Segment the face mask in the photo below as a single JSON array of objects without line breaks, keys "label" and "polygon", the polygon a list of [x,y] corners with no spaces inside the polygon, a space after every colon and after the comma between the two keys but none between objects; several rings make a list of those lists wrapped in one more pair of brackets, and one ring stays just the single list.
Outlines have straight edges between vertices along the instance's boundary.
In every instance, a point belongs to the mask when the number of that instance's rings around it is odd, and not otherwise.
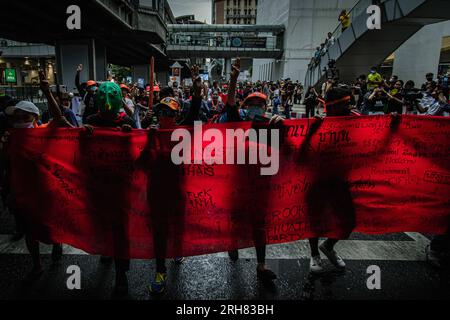
[{"label": "face mask", "polygon": [[96,95],[96,103],[101,113],[106,113],[115,114],[119,113],[119,112],[122,107],[123,102],[123,98],[122,93],[120,87],[116,84],[111,82],[107,82],[102,84],[99,88],[98,92]]},{"label": "face mask", "polygon": [[250,106],[247,108],[248,112],[248,118],[252,120],[256,117],[258,116],[263,117],[264,115],[264,111],[261,107],[255,106]]},{"label": "face mask", "polygon": [[176,122],[175,118],[167,117],[160,117],[159,120],[159,124],[161,129],[166,129],[171,128],[175,126],[176,126]]},{"label": "face mask", "polygon": [[23,129],[34,128],[34,124],[33,122],[29,122],[27,123],[18,123],[13,125],[14,128],[19,129]]}]

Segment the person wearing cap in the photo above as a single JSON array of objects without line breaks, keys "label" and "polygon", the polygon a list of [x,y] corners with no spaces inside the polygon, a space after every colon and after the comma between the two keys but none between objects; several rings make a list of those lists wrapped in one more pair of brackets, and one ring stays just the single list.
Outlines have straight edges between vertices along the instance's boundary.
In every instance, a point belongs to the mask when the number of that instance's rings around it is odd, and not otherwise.
[{"label": "person wearing cap", "polygon": [[[31,102],[27,101],[21,101],[14,105],[9,106],[4,112],[10,117],[10,126],[13,128],[23,129],[42,128],[46,127],[51,128],[73,127],[64,116],[60,106],[51,92],[49,84],[43,72],[39,71],[40,87],[41,90],[47,98],[49,112],[53,119],[46,125],[40,126],[38,122],[40,113],[39,109]],[[19,220],[23,225],[26,237],[26,245],[32,259],[33,265],[31,272],[27,276],[25,280],[27,282],[34,281],[42,275],[43,270],[40,258],[39,242],[31,236],[31,232],[27,232],[30,226],[20,219]],[[61,259],[63,251],[61,244],[54,244],[52,252],[52,260],[57,261]],[[15,199],[11,199],[12,204]]]},{"label": "person wearing cap", "polygon": [[36,106],[34,103],[27,101],[20,101],[17,105],[9,107],[5,109],[5,114],[11,118],[12,128],[36,128],[39,126],[38,122],[40,114],[40,110]]},{"label": "person wearing cap", "polygon": [[[166,106],[162,105],[161,102],[167,98],[174,98],[174,92],[173,88],[169,87],[165,87],[158,91],[158,96],[161,100],[153,100],[158,102],[153,106],[153,110],[148,110],[144,118],[141,122],[142,129],[147,129],[152,127],[156,127],[160,126],[159,120],[160,114],[160,110],[166,110]],[[163,122],[167,122],[165,120],[167,120],[170,122],[176,123],[176,119],[180,118],[178,113],[181,109],[181,105],[179,110],[174,111],[173,117],[168,117],[172,120],[165,119]],[[178,105],[179,105],[179,101],[177,101]],[[148,97],[147,100],[148,103]]]},{"label": "person wearing cap", "polygon": [[120,85],[120,86],[123,98],[123,103],[124,101],[123,108],[119,111],[124,112],[130,117],[134,117],[133,116],[135,112],[134,108],[135,108],[133,101],[130,97],[130,89],[127,85],[123,84]]},{"label": "person wearing cap", "polygon": [[[172,161],[160,157],[152,167],[163,168],[168,168],[165,170],[150,170],[151,177],[148,181],[157,181],[158,186],[157,190],[147,194],[147,196],[153,217],[152,220],[154,232],[153,237],[156,260],[156,272],[154,278],[150,283],[149,290],[152,294],[160,294],[164,292],[167,284],[167,269],[165,263],[166,259],[168,223],[169,216],[178,215],[183,216],[185,211],[183,205],[185,202],[183,192],[179,187],[182,174],[179,166],[173,166]],[[162,99],[160,103],[155,106],[153,112],[154,123],[149,126],[161,129],[172,128],[176,126],[193,126],[195,121],[201,120],[201,107],[203,99],[202,94],[204,88],[199,73],[199,68],[193,65],[191,72],[193,87],[190,107],[188,112],[184,117],[180,116],[181,107],[179,101],[173,95],[171,88],[164,88],[161,92]],[[171,193],[173,201],[169,203],[161,203],[161,197]],[[180,257],[174,259],[175,264],[179,264],[183,262],[184,258]],[[150,186],[147,190],[153,190]],[[161,172],[166,172],[162,176]],[[178,234],[183,234],[179,230]],[[163,156],[163,152],[159,155]]]},{"label": "person wearing cap", "polygon": [[80,74],[83,69],[83,64],[78,65],[75,80],[75,84],[78,91],[81,97],[83,97],[84,109],[83,113],[82,118],[83,123],[85,123],[87,118],[92,115],[97,113],[98,109],[95,103],[95,96],[98,89],[98,85],[95,80],[91,80],[87,81],[85,85],[80,84]]},{"label": "person wearing cap", "polygon": [[[267,101],[268,97],[264,94],[259,92],[250,93],[245,97],[240,110],[236,104],[236,90],[237,82],[240,72],[240,59],[236,59],[235,63],[232,68],[228,93],[228,100],[223,112],[217,121],[219,123],[247,121],[258,122],[267,122],[270,126],[274,126],[278,124],[283,120],[278,115],[271,118],[266,118],[265,114],[267,110]],[[253,221],[254,240],[257,258],[257,277],[262,280],[265,284],[269,283],[277,278],[276,274],[266,267],[266,251],[265,238],[264,221],[265,217],[260,217],[256,214]],[[233,250],[228,252],[231,260],[236,261],[239,257],[238,250]]]},{"label": "person wearing cap", "polygon": [[[312,229],[323,230],[323,224],[329,224],[329,218],[333,218],[333,223],[338,230],[343,230],[342,235],[334,238],[328,238],[319,245],[319,238],[315,237],[309,238],[309,242],[311,254],[310,263],[310,272],[314,274],[320,274],[325,271],[321,257],[321,253],[327,258],[336,269],[342,271],[347,267],[344,261],[335,250],[335,245],[340,241],[348,238],[356,225],[356,219],[355,210],[347,179],[347,173],[343,171],[336,172],[335,167],[331,164],[317,170],[315,174],[314,182],[309,189],[306,197],[308,210],[306,212]],[[328,90],[327,95],[323,101],[326,111],[326,116],[341,117],[351,115],[352,106],[351,103],[351,90],[345,86],[334,86]],[[316,119],[322,122],[324,118],[317,116]]]}]

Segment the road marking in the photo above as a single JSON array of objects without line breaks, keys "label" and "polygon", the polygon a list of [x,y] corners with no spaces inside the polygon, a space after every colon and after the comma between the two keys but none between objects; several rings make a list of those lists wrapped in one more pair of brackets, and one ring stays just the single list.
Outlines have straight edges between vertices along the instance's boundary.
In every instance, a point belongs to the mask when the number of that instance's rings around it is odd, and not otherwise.
[{"label": "road marking", "polygon": [[[421,234],[413,233],[406,233],[414,241],[377,241],[347,240],[339,242],[335,249],[344,260],[366,260],[395,261],[426,261],[425,248],[430,241]],[[293,243],[267,246],[267,259],[281,259],[285,260],[308,259],[310,255],[309,245],[307,240],[301,240]],[[13,242],[10,241],[11,235],[0,235],[0,254],[28,254],[24,240]],[[256,259],[256,254],[254,248],[244,249],[239,251],[240,258],[245,259]],[[83,251],[64,244],[64,254],[69,255],[88,255]],[[41,254],[51,254],[52,246],[41,244]],[[223,252],[204,256],[215,258],[227,258],[229,253]]]}]

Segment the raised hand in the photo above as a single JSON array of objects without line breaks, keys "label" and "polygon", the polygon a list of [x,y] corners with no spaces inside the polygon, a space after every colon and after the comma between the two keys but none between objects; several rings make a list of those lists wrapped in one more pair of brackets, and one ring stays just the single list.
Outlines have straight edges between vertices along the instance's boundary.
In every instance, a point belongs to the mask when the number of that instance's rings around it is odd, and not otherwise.
[{"label": "raised hand", "polygon": [[40,87],[41,91],[45,93],[50,91],[50,88],[48,80],[46,78],[45,74],[43,70],[41,70],[39,71]]},{"label": "raised hand", "polygon": [[201,96],[203,87],[202,80],[200,76],[199,75],[199,67],[196,65],[195,65],[191,67],[191,74],[193,85],[194,92],[194,96],[199,97]]},{"label": "raised hand", "polygon": [[194,81],[199,78],[199,66],[195,65],[193,65],[190,70],[191,72],[191,77],[193,81]]},{"label": "raised hand", "polygon": [[81,72],[83,69],[83,65],[81,64],[80,63],[77,67],[76,71],[79,72]]},{"label": "raised hand", "polygon": [[236,80],[237,80],[240,74],[241,63],[240,58],[237,58],[235,61],[235,62],[232,67],[232,70],[230,75],[231,79]]}]

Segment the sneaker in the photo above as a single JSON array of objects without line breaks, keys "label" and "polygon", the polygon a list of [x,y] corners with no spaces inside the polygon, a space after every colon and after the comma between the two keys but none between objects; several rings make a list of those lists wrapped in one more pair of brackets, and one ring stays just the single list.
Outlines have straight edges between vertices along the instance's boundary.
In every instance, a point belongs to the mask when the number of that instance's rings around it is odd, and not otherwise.
[{"label": "sneaker", "polygon": [[321,251],[336,268],[342,269],[346,267],[346,265],[342,258],[339,256],[337,254],[334,250],[328,250],[323,244],[319,246],[319,248]]},{"label": "sneaker", "polygon": [[316,257],[311,257],[310,262],[310,272],[316,274],[324,272],[324,270],[322,266],[322,261],[320,256],[314,256]]},{"label": "sneaker", "polygon": [[63,253],[63,248],[61,244],[54,244],[52,250],[51,257],[53,262],[56,262],[61,260]]},{"label": "sneaker", "polygon": [[174,258],[173,260],[175,264],[179,265],[183,263],[185,259],[184,257],[176,257],[178,258]]},{"label": "sneaker", "polygon": [[167,274],[165,273],[156,273],[154,282],[152,281],[149,289],[151,293],[156,294],[160,294],[164,292],[166,288],[167,278]]}]

